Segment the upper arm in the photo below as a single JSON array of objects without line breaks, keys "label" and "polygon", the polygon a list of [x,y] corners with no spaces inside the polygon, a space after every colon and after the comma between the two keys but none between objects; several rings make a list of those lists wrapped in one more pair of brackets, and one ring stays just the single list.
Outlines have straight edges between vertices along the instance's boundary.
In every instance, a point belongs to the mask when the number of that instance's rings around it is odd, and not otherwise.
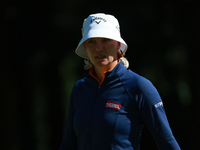
[{"label": "upper arm", "polygon": [[178,150],[180,149],[172,133],[166,114],[164,108],[162,100],[158,92],[151,82],[150,81],[146,79],[143,79],[137,83],[139,87],[141,92],[140,107],[141,116],[143,121],[148,128],[152,135],[159,149],[165,150],[163,149],[170,150]]},{"label": "upper arm", "polygon": [[65,129],[61,145],[59,150],[69,150],[67,149],[73,150],[77,150],[77,140],[74,128],[74,115],[76,110],[75,109],[73,102],[73,94],[71,94],[69,105],[68,111],[68,115]]}]

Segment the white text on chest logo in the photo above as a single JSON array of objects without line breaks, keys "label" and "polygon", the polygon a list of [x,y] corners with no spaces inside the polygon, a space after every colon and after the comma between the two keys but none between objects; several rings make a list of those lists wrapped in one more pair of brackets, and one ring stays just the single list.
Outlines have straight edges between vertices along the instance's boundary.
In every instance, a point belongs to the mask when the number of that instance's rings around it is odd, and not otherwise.
[{"label": "white text on chest logo", "polygon": [[120,110],[121,106],[122,105],[114,102],[108,102],[105,104],[105,108],[110,108]]}]

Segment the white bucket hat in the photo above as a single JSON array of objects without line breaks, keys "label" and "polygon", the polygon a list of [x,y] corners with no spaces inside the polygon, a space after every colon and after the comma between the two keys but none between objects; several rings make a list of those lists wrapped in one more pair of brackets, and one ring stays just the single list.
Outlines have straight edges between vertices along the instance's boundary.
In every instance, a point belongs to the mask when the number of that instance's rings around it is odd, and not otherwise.
[{"label": "white bucket hat", "polygon": [[85,19],[83,23],[82,34],[82,38],[77,47],[75,51],[77,55],[78,55],[83,58],[88,59],[88,56],[86,51],[85,50],[83,42],[85,41],[90,38],[106,38],[115,40],[121,43],[120,52],[124,55],[127,49],[127,45],[123,39],[121,38],[119,22],[118,21],[114,16],[102,13],[98,13],[96,14],[92,14],[88,16],[89,17]]}]

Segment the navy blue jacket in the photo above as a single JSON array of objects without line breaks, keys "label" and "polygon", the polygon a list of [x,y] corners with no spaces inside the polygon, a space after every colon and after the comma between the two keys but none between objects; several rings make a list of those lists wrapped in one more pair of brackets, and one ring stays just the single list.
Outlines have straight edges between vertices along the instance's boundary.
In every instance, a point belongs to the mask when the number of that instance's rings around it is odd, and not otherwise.
[{"label": "navy blue jacket", "polygon": [[104,80],[100,86],[95,78],[90,75],[88,70],[85,74],[85,77],[78,81],[75,85],[72,91],[70,101],[67,122],[60,150],[139,150],[142,130],[145,124],[150,131],[159,149],[164,150],[179,150],[180,148],[173,135],[166,116],[162,101],[156,89],[149,80],[125,68],[122,62],[119,62],[117,66],[111,71],[106,72]]}]

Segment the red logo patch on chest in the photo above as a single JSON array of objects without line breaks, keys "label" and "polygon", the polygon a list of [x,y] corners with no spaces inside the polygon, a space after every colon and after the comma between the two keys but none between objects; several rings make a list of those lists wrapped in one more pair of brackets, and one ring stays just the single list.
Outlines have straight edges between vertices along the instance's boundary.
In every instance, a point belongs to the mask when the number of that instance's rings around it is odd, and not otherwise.
[{"label": "red logo patch on chest", "polygon": [[114,102],[108,102],[105,104],[105,108],[108,108],[120,110],[121,106],[122,105]]}]

